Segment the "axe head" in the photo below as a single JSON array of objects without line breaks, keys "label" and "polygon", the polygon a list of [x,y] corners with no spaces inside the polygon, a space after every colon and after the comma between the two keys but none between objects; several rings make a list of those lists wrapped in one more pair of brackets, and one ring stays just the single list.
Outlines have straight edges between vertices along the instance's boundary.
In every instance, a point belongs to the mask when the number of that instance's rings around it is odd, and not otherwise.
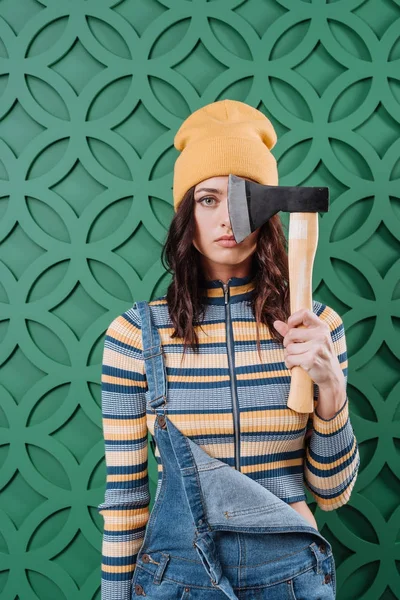
[{"label": "axe head", "polygon": [[228,182],[228,209],[234,237],[236,242],[239,243],[273,216],[280,211],[300,213],[305,212],[327,212],[329,204],[329,187],[283,186],[271,186],[249,181],[241,177],[229,173]]}]

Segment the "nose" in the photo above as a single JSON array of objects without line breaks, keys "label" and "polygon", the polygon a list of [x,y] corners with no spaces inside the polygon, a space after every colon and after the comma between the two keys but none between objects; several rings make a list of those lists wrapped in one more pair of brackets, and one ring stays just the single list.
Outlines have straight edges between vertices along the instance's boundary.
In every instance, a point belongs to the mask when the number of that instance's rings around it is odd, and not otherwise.
[{"label": "nose", "polygon": [[226,227],[232,230],[231,224],[230,221],[230,217],[228,207],[228,200],[226,195],[221,203],[221,215],[222,223],[226,225]]}]

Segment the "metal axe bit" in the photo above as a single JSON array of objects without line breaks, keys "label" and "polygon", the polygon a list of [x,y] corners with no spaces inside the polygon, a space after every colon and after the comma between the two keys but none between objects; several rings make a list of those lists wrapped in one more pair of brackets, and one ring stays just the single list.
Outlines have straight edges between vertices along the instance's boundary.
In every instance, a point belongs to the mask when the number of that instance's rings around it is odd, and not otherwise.
[{"label": "metal axe bit", "polygon": [[[280,211],[289,212],[288,262],[289,270],[290,314],[304,308],[313,311],[312,296],[312,271],[318,240],[318,213],[329,211],[329,187],[283,186],[274,186],[257,183],[229,173],[228,182],[228,209],[233,233],[236,243],[240,242]],[[287,406],[298,413],[310,413],[314,411],[313,396],[313,379],[299,366],[294,366],[291,370],[291,381]]]}]

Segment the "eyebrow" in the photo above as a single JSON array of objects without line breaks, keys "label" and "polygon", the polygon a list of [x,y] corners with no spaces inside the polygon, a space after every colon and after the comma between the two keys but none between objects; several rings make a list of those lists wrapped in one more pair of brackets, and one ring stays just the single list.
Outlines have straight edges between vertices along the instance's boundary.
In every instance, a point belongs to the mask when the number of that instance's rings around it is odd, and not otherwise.
[{"label": "eyebrow", "polygon": [[200,188],[195,192],[195,196],[196,195],[202,191],[219,194],[220,196],[222,193],[222,191],[218,189],[214,188],[210,188],[202,187],[204,188]]}]

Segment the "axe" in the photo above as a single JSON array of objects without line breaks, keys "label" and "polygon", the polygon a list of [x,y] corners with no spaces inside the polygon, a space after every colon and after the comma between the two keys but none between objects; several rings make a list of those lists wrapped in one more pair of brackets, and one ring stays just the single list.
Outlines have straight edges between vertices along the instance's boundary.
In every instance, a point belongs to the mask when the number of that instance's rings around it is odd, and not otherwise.
[{"label": "axe", "polygon": [[[291,314],[303,308],[313,311],[312,298],[312,270],[318,239],[318,212],[328,212],[329,200],[329,187],[279,186],[266,185],[247,180],[229,173],[228,182],[228,209],[234,238],[238,244],[278,212],[283,211],[290,212],[288,246],[290,309]],[[313,379],[299,366],[294,366],[291,370],[290,391],[287,406],[298,413],[310,413],[314,411],[313,398]]]}]

